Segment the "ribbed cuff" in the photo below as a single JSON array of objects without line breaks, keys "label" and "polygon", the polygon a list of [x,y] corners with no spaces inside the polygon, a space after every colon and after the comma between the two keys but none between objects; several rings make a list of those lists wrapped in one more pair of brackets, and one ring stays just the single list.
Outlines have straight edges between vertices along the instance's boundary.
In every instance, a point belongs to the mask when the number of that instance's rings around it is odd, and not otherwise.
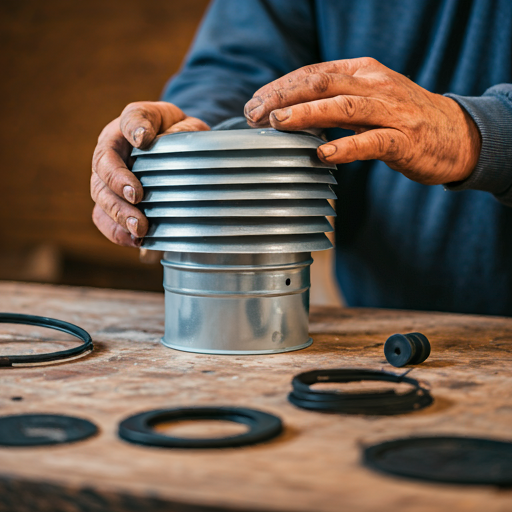
[{"label": "ribbed cuff", "polygon": [[475,122],[481,134],[482,140],[481,152],[477,165],[469,177],[464,180],[443,185],[448,190],[454,191],[471,189],[486,191],[492,193],[501,201],[512,206],[512,84],[500,84],[489,89],[480,97],[468,97],[451,94],[444,95],[455,100],[465,109]]}]

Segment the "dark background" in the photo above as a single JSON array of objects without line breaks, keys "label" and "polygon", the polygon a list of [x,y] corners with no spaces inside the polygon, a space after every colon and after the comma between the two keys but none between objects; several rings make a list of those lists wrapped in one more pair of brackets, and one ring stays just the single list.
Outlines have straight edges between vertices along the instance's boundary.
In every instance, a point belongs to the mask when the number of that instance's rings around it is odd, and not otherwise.
[{"label": "dark background", "polygon": [[[89,194],[91,159],[98,135],[106,124],[118,116],[129,102],[144,100],[157,100],[167,80],[178,70],[209,0],[46,0],[0,0],[0,7],[0,113],[1,189],[0,212],[0,280],[18,280],[61,284],[162,291],[162,269],[159,263],[140,263],[138,249],[116,247],[97,231],[91,220],[93,204]],[[332,251],[315,253],[312,276],[311,303],[339,304],[339,297],[332,271]]]},{"label": "dark background", "polygon": [[98,135],[105,124],[119,115],[127,103],[140,100],[157,100],[167,79],[178,70],[209,0],[95,0],[81,1],[1,0],[0,5],[1,70],[0,91],[0,143],[2,170],[0,213],[0,279],[9,279],[121,288],[162,290],[160,264],[145,265],[139,261],[138,250],[118,247],[106,240],[95,228],[91,220],[92,202],[89,195],[91,159]]}]

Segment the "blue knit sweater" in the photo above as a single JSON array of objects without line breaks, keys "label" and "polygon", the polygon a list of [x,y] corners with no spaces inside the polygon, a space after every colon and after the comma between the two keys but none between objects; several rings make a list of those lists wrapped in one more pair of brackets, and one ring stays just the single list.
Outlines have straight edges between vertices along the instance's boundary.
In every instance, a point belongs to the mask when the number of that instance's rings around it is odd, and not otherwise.
[{"label": "blue knit sweater", "polygon": [[[425,186],[409,180],[379,161],[361,162],[338,166],[336,274],[348,305],[355,306],[406,308],[489,314],[512,315],[512,0],[216,0],[211,4],[181,71],[169,82],[163,97],[192,115],[214,124],[232,116],[242,115],[244,104],[259,87],[299,67],[316,62],[370,56],[433,92],[446,94],[461,104],[474,119],[482,135],[482,151],[477,167],[467,180],[446,186]],[[328,136],[333,139],[350,133],[331,129]]]}]

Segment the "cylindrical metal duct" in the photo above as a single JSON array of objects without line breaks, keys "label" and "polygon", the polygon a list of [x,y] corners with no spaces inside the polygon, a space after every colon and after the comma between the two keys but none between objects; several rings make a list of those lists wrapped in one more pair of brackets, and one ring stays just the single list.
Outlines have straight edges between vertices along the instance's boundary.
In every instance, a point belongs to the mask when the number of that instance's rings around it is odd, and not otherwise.
[{"label": "cylindrical metal duct", "polygon": [[328,200],[336,197],[329,185],[337,183],[330,170],[336,168],[322,163],[316,155],[316,148],[324,141],[307,133],[287,133],[269,129],[234,129],[182,133],[160,136],[148,150],[134,149],[132,154],[136,159],[132,170],[144,186],[145,195],[140,207],[151,223],[142,247],[164,251],[165,325],[164,344],[172,348],[194,352],[222,354],[255,354],[284,352],[303,348],[311,344],[308,327],[311,252],[333,247],[325,234],[333,229],[325,217],[336,215]]}]

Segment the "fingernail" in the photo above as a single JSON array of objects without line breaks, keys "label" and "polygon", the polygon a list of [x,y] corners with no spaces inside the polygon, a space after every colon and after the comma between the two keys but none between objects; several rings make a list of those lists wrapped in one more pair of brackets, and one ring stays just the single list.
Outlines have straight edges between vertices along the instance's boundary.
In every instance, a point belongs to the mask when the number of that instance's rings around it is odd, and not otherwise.
[{"label": "fingernail", "polygon": [[255,122],[259,120],[261,116],[263,109],[257,107],[261,107],[263,103],[262,99],[259,97],[253,97],[250,101],[246,103],[244,110],[245,117],[249,119],[250,121]]},{"label": "fingernail", "polygon": [[142,143],[146,129],[143,127],[138,127],[133,133],[133,139],[136,145],[138,146]]},{"label": "fingernail", "polygon": [[123,188],[123,194],[126,200],[133,204],[135,203],[135,191],[133,187],[128,185]]},{"label": "fingernail", "polygon": [[142,243],[143,238],[139,238],[133,235],[131,235],[131,238],[133,242],[136,247],[140,247]]},{"label": "fingernail", "polygon": [[331,156],[337,151],[337,147],[334,145],[330,144],[326,144],[318,148],[321,153],[323,157],[327,158]]},{"label": "fingernail", "polygon": [[128,229],[132,235],[133,236],[137,238],[138,237],[137,232],[138,224],[138,220],[134,217],[131,217],[127,218],[126,223]]},{"label": "fingernail", "polygon": [[282,122],[288,119],[292,114],[292,110],[289,108],[286,109],[276,110],[271,113],[272,117],[279,122]]}]

